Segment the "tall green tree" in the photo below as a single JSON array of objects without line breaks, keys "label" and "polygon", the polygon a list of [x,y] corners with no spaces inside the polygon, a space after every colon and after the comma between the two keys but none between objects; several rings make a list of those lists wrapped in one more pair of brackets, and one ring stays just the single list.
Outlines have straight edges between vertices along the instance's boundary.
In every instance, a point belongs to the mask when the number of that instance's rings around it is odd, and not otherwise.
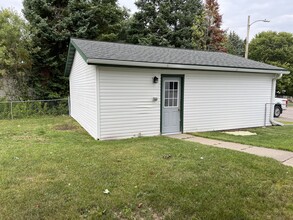
[{"label": "tall green tree", "polygon": [[225,46],[227,50],[227,53],[235,55],[244,57],[245,49],[245,44],[244,40],[241,39],[239,35],[237,35],[234,31],[227,34],[226,39],[226,44]]},{"label": "tall green tree", "polygon": [[208,22],[205,10],[202,10],[201,13],[195,16],[192,28],[192,40],[193,48],[199,50],[207,50],[208,38]]},{"label": "tall green tree", "polygon": [[29,90],[27,82],[28,75],[30,71],[32,62],[30,55],[28,51],[31,50],[31,42],[29,33],[28,28],[28,24],[15,11],[8,9],[1,9],[0,12],[0,79],[2,90],[4,90],[6,94],[8,99],[14,99],[12,100],[22,99],[26,99],[29,95]]},{"label": "tall green tree", "polygon": [[291,73],[282,77],[281,80],[278,80],[277,87],[277,91],[282,94],[287,95],[293,96],[293,34],[285,32],[277,32],[269,31],[267,32],[263,32],[259,34],[250,42],[249,53],[249,58],[258,61],[282,67],[288,69]]},{"label": "tall green tree", "polygon": [[99,40],[114,41],[118,40],[122,23],[127,14],[125,10],[121,8],[117,5],[117,0],[60,0],[56,1],[48,0],[23,0],[24,7],[23,12],[26,18],[32,26],[32,40],[34,48],[38,48],[38,52],[32,53],[33,63],[33,77],[31,77],[31,82],[34,86],[35,96],[38,98],[58,98],[68,96],[68,80],[64,75],[64,71],[69,41],[70,37],[74,37]]},{"label": "tall green tree", "polygon": [[184,0],[186,1],[178,0],[137,0],[135,3],[138,8],[138,12],[135,13],[130,21],[130,26],[126,34],[126,41],[130,43],[148,45],[163,46],[187,48],[193,48],[192,41],[192,27],[195,15],[201,14],[203,7],[201,0]]},{"label": "tall green tree", "polygon": [[201,12],[201,14],[196,15],[194,19],[193,27],[192,28],[193,32],[193,36],[192,41],[195,48],[200,50],[217,51],[226,52],[227,50],[225,46],[226,37],[225,35],[226,31],[221,28],[222,24],[222,16],[219,12],[219,5],[217,0],[205,0],[205,10]]}]

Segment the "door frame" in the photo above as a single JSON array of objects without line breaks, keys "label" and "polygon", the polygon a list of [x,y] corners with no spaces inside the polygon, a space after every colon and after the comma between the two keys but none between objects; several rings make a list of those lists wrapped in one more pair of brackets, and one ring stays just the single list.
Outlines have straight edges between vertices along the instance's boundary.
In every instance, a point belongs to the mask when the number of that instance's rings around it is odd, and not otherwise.
[{"label": "door frame", "polygon": [[160,98],[160,131],[161,135],[163,134],[162,131],[163,113],[163,79],[166,78],[173,77],[177,77],[181,79],[180,88],[180,132],[183,133],[184,117],[184,95],[185,75],[181,74],[161,74],[161,81]]}]

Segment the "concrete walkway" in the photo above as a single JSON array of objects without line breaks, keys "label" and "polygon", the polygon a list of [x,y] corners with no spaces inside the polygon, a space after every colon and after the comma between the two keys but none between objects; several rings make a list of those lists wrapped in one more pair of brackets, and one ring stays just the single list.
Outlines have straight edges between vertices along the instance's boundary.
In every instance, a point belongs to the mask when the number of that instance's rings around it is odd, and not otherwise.
[{"label": "concrete walkway", "polygon": [[194,136],[187,134],[178,134],[174,135],[169,135],[169,137],[188,141],[195,142],[205,145],[209,145],[215,147],[228,149],[247,153],[264,157],[268,157],[276,160],[280,162],[285,165],[293,167],[293,152],[286,151],[282,150],[271,149],[262,147],[258,147],[254,146],[241,144],[237,143],[228,142],[217,140],[199,137]]}]

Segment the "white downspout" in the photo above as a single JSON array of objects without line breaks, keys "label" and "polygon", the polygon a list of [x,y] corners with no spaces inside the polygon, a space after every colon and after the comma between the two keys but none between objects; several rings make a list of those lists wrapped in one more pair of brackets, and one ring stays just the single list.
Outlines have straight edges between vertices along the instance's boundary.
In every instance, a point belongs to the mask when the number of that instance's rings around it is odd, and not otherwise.
[{"label": "white downspout", "polygon": [[271,97],[270,114],[270,123],[274,126],[281,126],[285,125],[281,123],[274,120],[274,107],[273,103],[275,103],[275,99],[276,87],[276,81],[282,77],[284,75],[282,74],[278,74],[273,78],[272,82]]}]

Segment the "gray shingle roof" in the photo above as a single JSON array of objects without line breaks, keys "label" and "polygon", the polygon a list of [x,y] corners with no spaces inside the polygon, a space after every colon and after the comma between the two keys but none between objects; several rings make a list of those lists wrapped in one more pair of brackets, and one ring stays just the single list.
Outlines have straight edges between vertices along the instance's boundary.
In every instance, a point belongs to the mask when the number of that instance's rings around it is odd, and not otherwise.
[{"label": "gray shingle roof", "polygon": [[155,63],[189,65],[201,66],[222,67],[233,68],[256,69],[264,70],[285,71],[285,69],[243,58],[225,53],[217,52],[196,51],[196,50],[159,47],[135,45],[118,43],[95,41],[76,39],[71,39],[71,43],[75,48],[82,52],[87,59],[95,59],[110,60]]}]

